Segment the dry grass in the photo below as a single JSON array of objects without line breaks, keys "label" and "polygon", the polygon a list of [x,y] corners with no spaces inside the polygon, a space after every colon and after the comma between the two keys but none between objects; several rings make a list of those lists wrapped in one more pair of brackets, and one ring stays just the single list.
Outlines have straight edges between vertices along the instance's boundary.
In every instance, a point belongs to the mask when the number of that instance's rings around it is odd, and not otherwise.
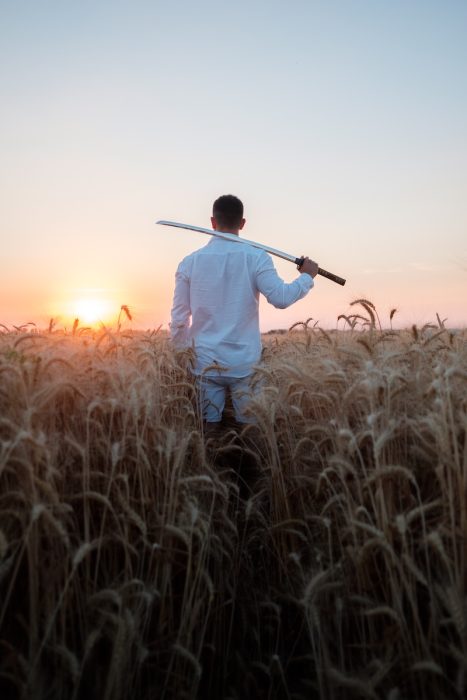
[{"label": "dry grass", "polygon": [[[356,300],[363,312],[343,316],[346,332],[326,332],[306,322],[285,335],[268,335],[263,367],[258,373],[258,393],[252,406],[258,424],[239,440],[230,431],[218,445],[204,437],[189,372],[190,353],[175,354],[162,333],[92,332],[75,324],[71,333],[28,331],[24,328],[0,334],[0,694],[2,698],[259,698],[464,698],[466,693],[467,651],[466,546],[467,518],[467,334],[449,332],[443,322],[406,332],[383,331],[371,301]],[[259,476],[246,503],[240,501],[234,471],[246,455],[258,464]]]}]

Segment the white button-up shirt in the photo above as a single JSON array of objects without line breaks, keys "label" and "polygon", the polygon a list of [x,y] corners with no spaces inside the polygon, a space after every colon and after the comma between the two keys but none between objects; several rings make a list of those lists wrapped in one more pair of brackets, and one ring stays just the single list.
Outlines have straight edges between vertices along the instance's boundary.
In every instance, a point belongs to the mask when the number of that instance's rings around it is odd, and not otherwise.
[{"label": "white button-up shirt", "polygon": [[[170,328],[173,344],[179,349],[193,345],[196,353],[195,373],[199,374],[212,365],[220,365],[222,376],[243,377],[249,375],[260,359],[262,347],[259,326],[259,293],[263,294],[269,303],[278,308],[286,308],[306,295],[313,286],[313,278],[304,272],[290,284],[286,283],[279,277],[269,254],[249,245],[213,238],[207,245],[184,258],[177,268]],[[219,376],[219,372],[214,369],[206,371],[206,375]]]}]

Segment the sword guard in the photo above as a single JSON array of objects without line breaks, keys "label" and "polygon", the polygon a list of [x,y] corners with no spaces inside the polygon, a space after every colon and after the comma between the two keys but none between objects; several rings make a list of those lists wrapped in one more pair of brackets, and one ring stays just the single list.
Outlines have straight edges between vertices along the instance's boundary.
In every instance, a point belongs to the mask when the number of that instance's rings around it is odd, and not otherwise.
[{"label": "sword guard", "polygon": [[305,259],[304,257],[303,257],[299,258],[297,258],[295,259],[295,263],[299,269],[303,264]]}]

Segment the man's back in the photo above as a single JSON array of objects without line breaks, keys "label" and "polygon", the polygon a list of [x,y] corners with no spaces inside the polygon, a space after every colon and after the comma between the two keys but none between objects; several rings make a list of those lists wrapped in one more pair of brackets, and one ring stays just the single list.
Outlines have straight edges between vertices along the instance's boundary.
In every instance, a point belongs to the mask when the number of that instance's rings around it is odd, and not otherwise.
[{"label": "man's back", "polygon": [[[213,238],[207,245],[188,256],[181,263],[177,271],[171,328],[172,338],[177,346],[195,345],[196,359],[195,373],[200,373],[207,367],[217,364],[224,368],[223,375],[234,377],[244,377],[250,374],[253,366],[259,362],[261,353],[261,342],[259,326],[259,293],[263,293],[271,304],[279,308],[285,308],[304,296],[314,284],[311,275],[302,275],[289,285],[280,279],[268,254],[249,245]],[[215,369],[208,374],[219,374]]]}]

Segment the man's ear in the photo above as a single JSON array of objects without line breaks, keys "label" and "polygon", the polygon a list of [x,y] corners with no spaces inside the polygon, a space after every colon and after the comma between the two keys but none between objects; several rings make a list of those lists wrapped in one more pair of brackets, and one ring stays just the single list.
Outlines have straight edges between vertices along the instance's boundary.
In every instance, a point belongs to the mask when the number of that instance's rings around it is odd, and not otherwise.
[{"label": "man's ear", "polygon": [[215,217],[213,215],[211,218],[211,224],[213,229],[216,230],[217,230],[217,221]]},{"label": "man's ear", "polygon": [[239,226],[239,230],[242,230],[246,222],[246,219],[244,218],[243,217]]}]

